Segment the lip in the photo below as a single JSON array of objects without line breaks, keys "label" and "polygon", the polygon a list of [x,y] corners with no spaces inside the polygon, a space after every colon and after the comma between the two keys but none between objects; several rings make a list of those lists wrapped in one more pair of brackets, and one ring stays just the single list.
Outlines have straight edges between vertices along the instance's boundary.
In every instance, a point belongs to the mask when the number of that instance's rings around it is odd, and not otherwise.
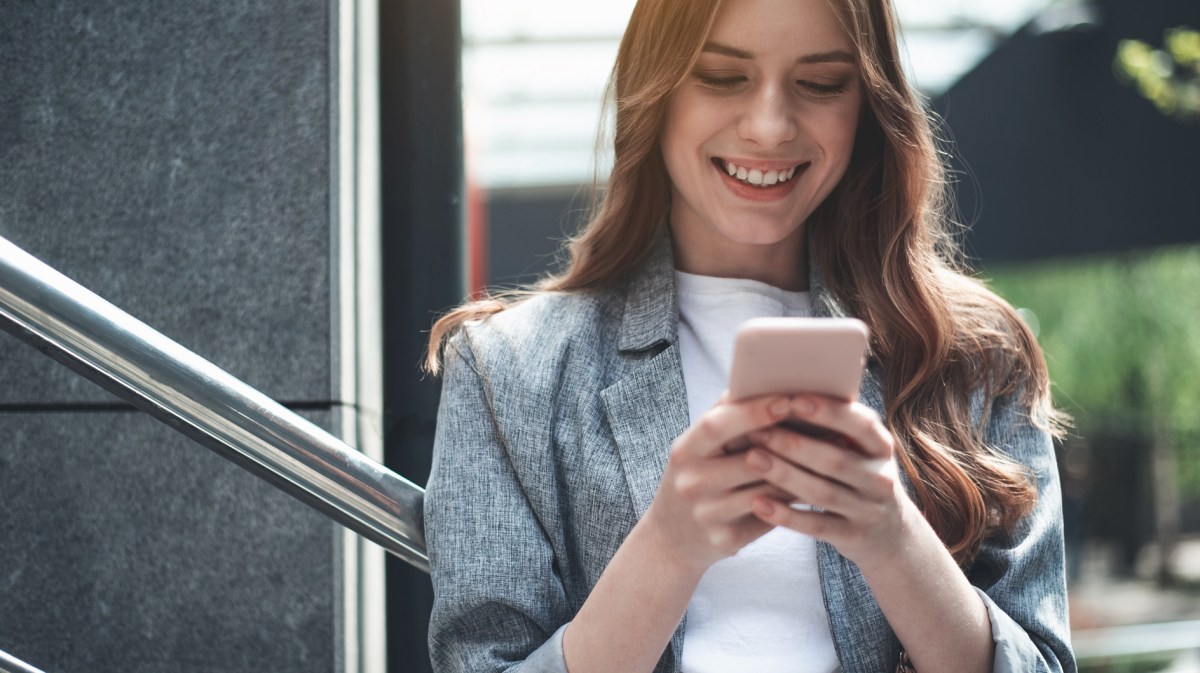
[{"label": "lip", "polygon": [[811,164],[807,162],[800,163],[770,162],[757,162],[749,161],[742,163],[735,159],[728,159],[736,165],[763,170],[789,170],[795,166],[796,172],[790,180],[767,187],[754,186],[742,182],[731,176],[714,162],[710,163],[725,186],[735,195],[743,199],[758,202],[768,202],[780,200],[788,196],[795,187],[802,175]]}]

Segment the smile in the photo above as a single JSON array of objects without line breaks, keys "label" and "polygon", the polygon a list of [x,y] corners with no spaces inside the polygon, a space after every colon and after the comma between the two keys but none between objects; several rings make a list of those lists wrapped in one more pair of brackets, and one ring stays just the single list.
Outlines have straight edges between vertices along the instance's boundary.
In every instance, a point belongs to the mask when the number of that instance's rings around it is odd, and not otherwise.
[{"label": "smile", "polygon": [[770,187],[786,182],[794,177],[800,165],[795,165],[785,168],[749,168],[715,157],[711,160],[717,168],[726,172],[728,176],[744,184],[762,188]]}]

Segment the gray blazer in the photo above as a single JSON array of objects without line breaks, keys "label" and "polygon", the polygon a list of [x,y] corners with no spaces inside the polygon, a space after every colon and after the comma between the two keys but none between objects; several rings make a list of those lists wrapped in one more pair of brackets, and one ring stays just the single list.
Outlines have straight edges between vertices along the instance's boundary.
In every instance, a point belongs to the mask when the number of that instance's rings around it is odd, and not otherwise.
[{"label": "gray blazer", "polygon": [[[620,289],[543,294],[459,331],[448,350],[432,469],[425,498],[425,523],[435,596],[428,640],[435,671],[566,673],[561,636],[629,531],[648,508],[657,491],[671,443],[688,426],[688,411],[676,333],[677,313],[670,246],[664,241]],[[1010,536],[989,540],[967,574],[989,609],[996,648],[994,672],[1076,671],[1068,631],[1059,484],[1051,441],[1021,410],[998,400],[986,430],[988,442],[1033,469],[1039,492],[1037,507]],[[819,572],[834,642],[844,673],[893,673],[902,648],[856,566],[826,543],[818,542]],[[655,671],[679,672],[685,623],[680,624]],[[868,371],[860,400],[883,415],[883,403],[877,376]],[[841,313],[813,274],[813,312],[827,316]]]}]

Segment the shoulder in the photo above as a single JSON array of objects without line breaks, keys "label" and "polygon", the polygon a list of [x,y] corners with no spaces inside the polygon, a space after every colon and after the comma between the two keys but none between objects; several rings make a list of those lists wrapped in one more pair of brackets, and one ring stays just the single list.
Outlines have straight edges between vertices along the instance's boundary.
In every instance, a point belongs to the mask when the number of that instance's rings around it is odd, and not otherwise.
[{"label": "shoulder", "polygon": [[510,373],[521,378],[545,378],[565,366],[568,360],[598,359],[606,352],[615,350],[623,311],[625,295],[622,286],[600,289],[537,293],[517,301],[506,308],[483,319],[466,322],[450,339],[448,356],[467,356],[481,374],[485,372],[492,378]]}]

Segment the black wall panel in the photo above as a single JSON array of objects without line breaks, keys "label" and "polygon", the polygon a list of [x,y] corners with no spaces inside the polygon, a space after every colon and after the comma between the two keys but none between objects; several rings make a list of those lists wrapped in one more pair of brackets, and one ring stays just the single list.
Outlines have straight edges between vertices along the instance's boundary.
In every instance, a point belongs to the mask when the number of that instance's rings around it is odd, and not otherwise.
[{"label": "black wall panel", "polygon": [[[132,2],[128,0],[39,0],[4,4],[0,14],[0,234],[277,400],[294,403],[327,429],[339,402],[333,394],[333,334],[332,92],[335,4],[324,0],[188,2]],[[341,657],[340,526],[138,412],[123,410],[113,397],[9,335],[0,336],[0,648],[52,673],[82,671],[209,672],[334,671]]]}]

